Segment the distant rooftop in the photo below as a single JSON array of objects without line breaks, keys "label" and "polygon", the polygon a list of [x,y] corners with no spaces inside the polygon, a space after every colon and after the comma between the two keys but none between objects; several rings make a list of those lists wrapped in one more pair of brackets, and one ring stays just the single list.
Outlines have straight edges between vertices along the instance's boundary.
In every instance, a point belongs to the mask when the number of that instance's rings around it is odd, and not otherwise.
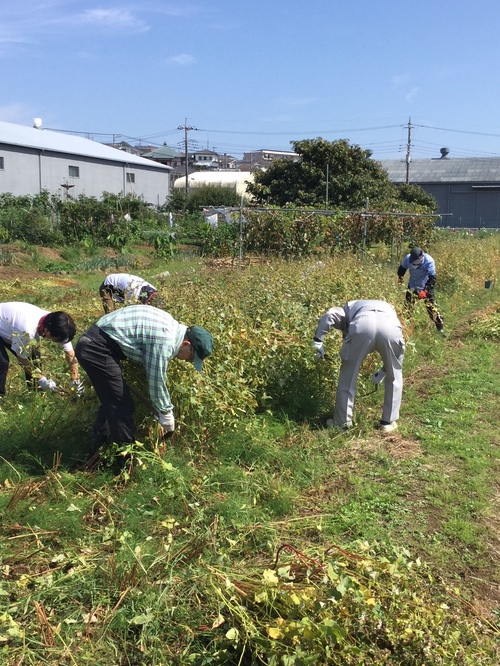
[{"label": "distant rooftop", "polygon": [[[500,183],[500,158],[491,157],[451,158],[444,157],[433,159],[413,159],[409,165],[409,182],[414,184],[427,183],[436,183],[473,182],[482,183],[486,182],[495,183]],[[380,160],[380,164],[387,170],[391,183],[406,183],[406,162],[402,160]]]},{"label": "distant rooftop", "polygon": [[142,156],[155,159],[168,159],[172,158],[181,157],[177,150],[165,144],[149,152],[142,153]]},{"label": "distant rooftop", "polygon": [[18,125],[0,121],[0,144],[13,145],[54,152],[78,155],[130,164],[135,164],[151,168],[163,169],[169,171],[170,167],[156,163],[139,156],[84,138],[59,132]]}]

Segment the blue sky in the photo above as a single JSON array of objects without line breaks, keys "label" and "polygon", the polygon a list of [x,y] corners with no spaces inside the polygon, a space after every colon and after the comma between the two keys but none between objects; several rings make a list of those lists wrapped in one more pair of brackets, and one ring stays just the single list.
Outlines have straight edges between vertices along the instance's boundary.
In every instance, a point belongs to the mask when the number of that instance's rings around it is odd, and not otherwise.
[{"label": "blue sky", "polygon": [[0,71],[1,77],[0,120],[31,126],[33,117],[41,117],[45,128],[84,132],[98,140],[124,139],[136,143],[182,147],[184,134],[178,127],[188,124],[191,147],[239,156],[245,151],[261,148],[291,150],[291,141],[321,136],[330,141],[342,138],[373,151],[374,159],[405,158],[409,117],[411,121],[411,157],[439,157],[439,147],[448,146],[452,157],[500,155],[500,125],[499,120],[500,0],[415,0],[411,3],[398,0],[310,0],[307,4],[285,0],[134,0],[130,2],[102,0],[2,0],[0,7]]}]

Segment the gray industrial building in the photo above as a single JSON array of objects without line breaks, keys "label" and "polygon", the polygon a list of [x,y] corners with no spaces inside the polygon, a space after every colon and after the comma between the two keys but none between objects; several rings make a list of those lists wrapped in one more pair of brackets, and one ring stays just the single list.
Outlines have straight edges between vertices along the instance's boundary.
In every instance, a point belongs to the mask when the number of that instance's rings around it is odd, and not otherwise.
[{"label": "gray industrial building", "polygon": [[407,182],[418,185],[437,200],[439,212],[443,216],[438,224],[442,226],[457,228],[500,228],[500,158],[475,157],[469,158],[450,158],[448,148],[441,148],[441,158],[431,159],[414,159],[409,162],[396,160],[381,160],[381,164],[387,171],[390,179],[395,185]]},{"label": "gray industrial building", "polygon": [[87,139],[55,131],[0,122],[0,192],[16,196],[37,194],[44,191],[64,197],[91,196],[100,199],[104,192],[127,195],[133,194],[156,206],[163,205],[169,196],[171,168],[136,155]]}]

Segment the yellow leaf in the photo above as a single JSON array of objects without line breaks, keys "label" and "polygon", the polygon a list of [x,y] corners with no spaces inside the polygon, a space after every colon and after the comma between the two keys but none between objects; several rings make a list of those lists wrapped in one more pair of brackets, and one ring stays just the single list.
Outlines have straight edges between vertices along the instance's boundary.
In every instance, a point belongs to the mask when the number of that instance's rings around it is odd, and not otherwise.
[{"label": "yellow leaf", "polygon": [[263,576],[264,582],[268,584],[269,585],[275,586],[279,583],[279,578],[278,578],[273,570],[268,569],[264,571]]},{"label": "yellow leaf", "polygon": [[212,625],[212,629],[214,629],[218,627],[224,623],[225,621],[225,619],[220,613],[217,618],[214,621]]},{"label": "yellow leaf", "polygon": [[280,629],[276,627],[267,627],[267,632],[269,637],[273,639],[277,639],[282,638],[283,635]]},{"label": "yellow leaf", "polygon": [[228,640],[232,640],[237,641],[239,637],[239,631],[235,628],[233,627],[226,632],[226,637]]}]

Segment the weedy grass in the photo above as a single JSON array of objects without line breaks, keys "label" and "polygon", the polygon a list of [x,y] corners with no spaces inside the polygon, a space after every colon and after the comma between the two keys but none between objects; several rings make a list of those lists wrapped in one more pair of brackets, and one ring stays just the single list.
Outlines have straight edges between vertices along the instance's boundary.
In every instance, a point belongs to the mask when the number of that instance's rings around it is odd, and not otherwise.
[{"label": "weedy grass", "polygon": [[[352,255],[289,264],[276,261],[237,271],[180,265],[168,278],[168,308],[180,321],[203,324],[213,332],[217,344],[202,376],[174,361],[168,371],[178,428],[171,442],[162,442],[146,405],[137,399],[137,442],[122,451],[126,465],[118,475],[106,464],[92,473],[79,470],[98,403],[90,387],[80,401],[65,393],[45,395],[27,392],[15,364],[9,376],[8,394],[0,404],[0,496],[1,566],[0,657],[5,664],[93,664],[111,666],[242,664],[392,664],[495,665],[499,662],[500,538],[497,479],[499,460],[497,424],[500,390],[500,355],[496,334],[497,291],[482,286],[500,257],[499,236],[458,237],[443,233],[431,250],[444,283],[436,289],[448,336],[439,338],[422,307],[408,317],[392,263],[374,247],[362,263]],[[332,305],[349,299],[382,297],[394,303],[402,319],[406,333],[405,390],[399,430],[384,437],[374,427],[380,417],[382,394],[368,379],[380,361],[369,357],[360,371],[354,427],[348,433],[325,430],[322,424],[333,408],[340,340],[332,333],[327,342],[328,361],[315,363],[309,345],[319,316]],[[95,292],[99,274],[67,274],[67,308],[76,316],[79,332],[102,314]],[[3,300],[32,300],[50,306],[63,291],[59,276],[26,282],[14,276],[0,287]],[[64,390],[70,382],[56,346],[43,343],[43,362]],[[125,374],[138,393],[148,395],[144,375],[125,363]]]}]

